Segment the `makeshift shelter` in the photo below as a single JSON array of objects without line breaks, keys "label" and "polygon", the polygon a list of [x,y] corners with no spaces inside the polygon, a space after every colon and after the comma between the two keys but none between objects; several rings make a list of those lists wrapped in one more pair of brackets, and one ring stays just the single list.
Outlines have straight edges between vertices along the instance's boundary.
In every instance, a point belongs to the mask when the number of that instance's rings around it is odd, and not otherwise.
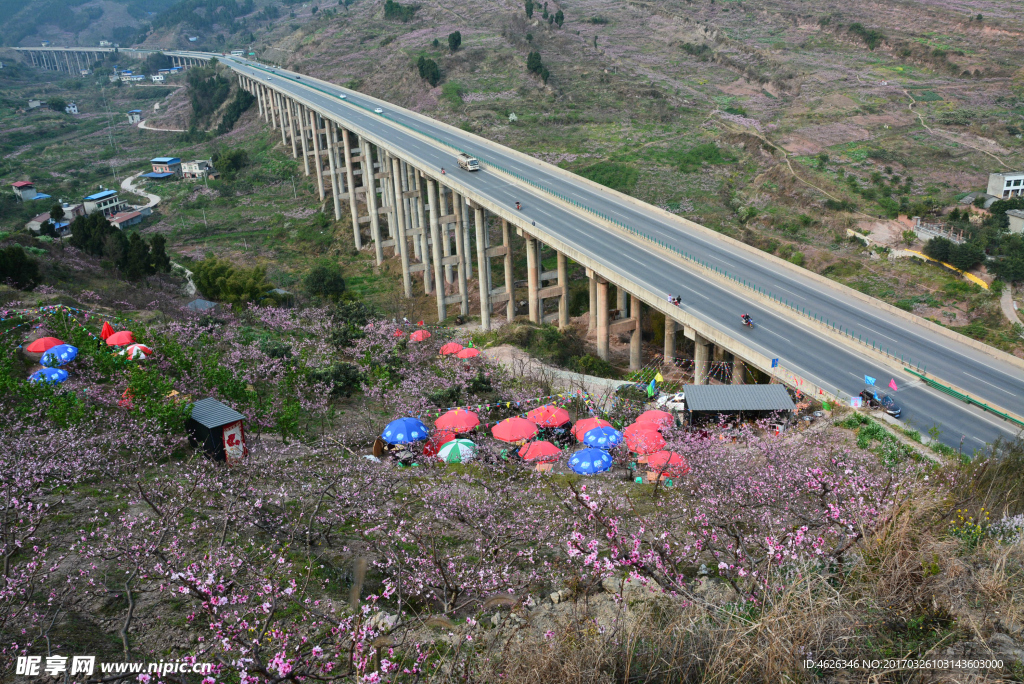
[{"label": "makeshift shelter", "polygon": [[780,384],[766,385],[688,385],[684,386],[686,408],[689,413],[691,423],[717,419],[722,415],[737,415],[740,420],[766,418],[778,413],[788,420],[795,408],[794,402],[785,386]]},{"label": "makeshift shelter", "polygon": [[195,448],[201,445],[206,455],[217,461],[224,461],[229,465],[239,463],[247,454],[243,424],[245,416],[213,398],[207,398],[196,402],[192,408],[191,416],[186,424],[190,445]]},{"label": "makeshift shelter", "polygon": [[210,310],[216,308],[217,303],[202,299],[195,299],[186,306],[189,310],[201,312]]}]

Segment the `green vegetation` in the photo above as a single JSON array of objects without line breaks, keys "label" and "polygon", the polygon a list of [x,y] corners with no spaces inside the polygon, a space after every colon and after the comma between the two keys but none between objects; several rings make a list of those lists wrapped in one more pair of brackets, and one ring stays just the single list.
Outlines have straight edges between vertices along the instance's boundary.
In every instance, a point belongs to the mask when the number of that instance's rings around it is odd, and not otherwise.
[{"label": "green vegetation", "polygon": [[550,74],[546,66],[543,65],[539,51],[532,51],[528,54],[527,63],[527,70],[531,73],[539,75],[545,84],[546,84]]},{"label": "green vegetation", "polygon": [[222,135],[232,130],[236,122],[241,116],[257,99],[245,90],[237,90],[234,98],[225,110],[221,121],[217,129],[217,134]]},{"label": "green vegetation", "polygon": [[419,5],[403,5],[393,0],[386,0],[384,7],[384,15],[385,19],[406,22],[411,20],[419,8]]},{"label": "green vegetation", "polygon": [[231,86],[230,82],[211,68],[192,68],[187,73],[187,80],[189,87],[189,94],[192,111],[192,120],[194,124],[204,121],[219,108],[227,98],[230,92]]},{"label": "green vegetation", "polygon": [[427,58],[421,55],[418,60],[417,65],[420,77],[425,80],[433,87],[437,85],[441,79],[441,74],[439,66],[433,59]]},{"label": "green vegetation", "polygon": [[332,260],[321,260],[307,273],[303,280],[303,286],[308,294],[336,301],[344,295],[346,288],[341,266]]},{"label": "green vegetation", "polygon": [[859,37],[872,51],[885,40],[885,36],[882,32],[875,29],[868,29],[858,22],[854,22],[848,28],[849,33],[853,34]]},{"label": "green vegetation", "polygon": [[266,280],[266,270],[262,267],[242,268],[233,266],[229,261],[211,257],[207,258],[193,265],[193,279],[197,288],[207,299],[226,302],[236,305],[262,300],[273,286]]},{"label": "green vegetation", "polygon": [[37,261],[26,254],[21,245],[11,245],[0,250],[0,283],[10,282],[15,288],[28,290],[34,288],[40,281],[39,265]]},{"label": "green vegetation", "polygon": [[627,194],[632,194],[638,180],[638,171],[635,166],[623,163],[603,161],[585,167],[576,171],[582,176],[605,186]]},{"label": "green vegetation", "polygon": [[137,232],[131,232],[129,237],[124,231],[114,227],[101,213],[94,213],[87,216],[77,217],[71,224],[72,237],[68,240],[69,244],[91,255],[104,258],[111,267],[119,270],[128,280],[136,281],[159,270],[169,270],[170,263],[165,251],[165,244],[162,237],[158,247],[158,254],[151,251],[150,243],[146,242]]},{"label": "green vegetation", "polygon": [[448,35],[448,42],[449,50],[453,53],[457,51],[461,45],[462,41],[462,36],[460,31],[456,31]]}]

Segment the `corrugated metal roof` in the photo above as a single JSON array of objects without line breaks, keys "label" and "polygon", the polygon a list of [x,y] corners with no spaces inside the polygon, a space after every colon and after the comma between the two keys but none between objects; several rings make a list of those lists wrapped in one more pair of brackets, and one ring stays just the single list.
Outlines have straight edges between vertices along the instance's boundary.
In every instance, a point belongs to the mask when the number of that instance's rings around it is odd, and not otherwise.
[{"label": "corrugated metal roof", "polygon": [[706,412],[769,411],[786,411],[793,410],[795,406],[784,385],[778,384],[768,385],[684,385],[686,407],[691,411]]},{"label": "corrugated metal roof", "polygon": [[85,197],[85,201],[93,201],[98,200],[118,194],[116,190],[105,190]]},{"label": "corrugated metal roof", "polygon": [[192,408],[191,418],[208,428],[215,428],[245,419],[243,415],[213,398],[208,398],[195,402]]},{"label": "corrugated metal roof", "polygon": [[173,164],[180,163],[180,158],[174,157],[159,157],[151,159],[151,163],[164,164]]}]

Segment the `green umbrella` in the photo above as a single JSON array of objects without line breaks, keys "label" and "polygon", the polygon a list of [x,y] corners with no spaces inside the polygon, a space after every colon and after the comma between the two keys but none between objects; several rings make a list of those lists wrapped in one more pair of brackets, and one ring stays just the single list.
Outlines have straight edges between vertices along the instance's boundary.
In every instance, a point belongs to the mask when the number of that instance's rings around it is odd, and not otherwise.
[{"label": "green umbrella", "polygon": [[439,450],[438,455],[444,462],[449,464],[464,463],[469,461],[476,457],[477,451],[477,447],[472,441],[463,439],[457,439],[444,443]]}]

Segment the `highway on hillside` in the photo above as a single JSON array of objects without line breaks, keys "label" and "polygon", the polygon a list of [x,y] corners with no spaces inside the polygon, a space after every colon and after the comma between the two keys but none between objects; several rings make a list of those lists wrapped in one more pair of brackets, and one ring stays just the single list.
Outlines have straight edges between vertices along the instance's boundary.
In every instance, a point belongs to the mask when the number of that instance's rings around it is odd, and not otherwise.
[{"label": "highway on hillside", "polygon": [[[463,184],[500,205],[511,206],[521,200],[525,218],[626,278],[663,295],[682,295],[685,311],[733,336],[817,384],[855,397],[864,386],[863,375],[875,376],[883,386],[893,377],[901,389],[896,398],[904,409],[902,422],[925,433],[934,426],[940,427],[942,441],[955,447],[961,443],[967,453],[998,437],[1009,438],[1018,432],[1012,424],[933,390],[905,372],[894,373],[851,347],[811,328],[797,316],[784,314],[751,301],[740,288],[734,289],[617,228],[610,227],[583,210],[576,209],[535,188],[526,189],[495,170],[471,173],[458,170],[451,148],[420,137],[371,110],[379,105],[390,118],[477,154],[484,163],[496,163],[695,255],[793,302],[910,357],[932,375],[963,388],[974,396],[1023,414],[1024,371],[1004,361],[937,334],[839,291],[830,289],[741,250],[712,234],[708,236],[583,182],[577,183],[511,153],[500,145],[486,142],[468,144],[456,132],[402,109],[355,92],[276,68],[270,70],[238,58],[219,58],[234,69],[278,88],[397,147],[408,160],[425,169],[447,168]],[[750,312],[758,326],[752,331],[738,322],[742,312]]]}]

